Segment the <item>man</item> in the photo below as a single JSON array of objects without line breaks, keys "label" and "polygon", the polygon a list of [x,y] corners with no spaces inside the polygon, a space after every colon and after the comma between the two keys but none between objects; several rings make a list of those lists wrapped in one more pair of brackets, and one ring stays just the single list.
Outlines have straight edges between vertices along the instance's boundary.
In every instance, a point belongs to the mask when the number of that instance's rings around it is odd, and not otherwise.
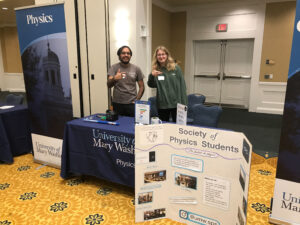
[{"label": "man", "polygon": [[[117,52],[120,62],[115,64],[109,69],[108,74],[108,78],[107,85],[109,88],[114,87],[113,96],[112,102],[114,111],[116,111],[119,115],[128,116],[134,117],[135,108],[134,104],[135,100],[140,100],[143,94],[144,90],[144,84],[143,80],[144,76],[140,68],[136,65],[129,63],[132,56],[132,50],[127,46],[121,46]],[[139,89],[137,93],[136,82],[138,83]]]}]

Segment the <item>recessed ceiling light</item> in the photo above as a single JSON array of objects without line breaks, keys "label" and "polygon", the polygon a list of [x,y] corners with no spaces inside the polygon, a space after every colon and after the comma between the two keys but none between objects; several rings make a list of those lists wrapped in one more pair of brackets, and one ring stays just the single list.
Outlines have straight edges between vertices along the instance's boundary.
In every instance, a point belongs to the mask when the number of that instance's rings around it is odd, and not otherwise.
[{"label": "recessed ceiling light", "polygon": [[4,7],[2,7],[2,10],[8,10],[8,8]]}]

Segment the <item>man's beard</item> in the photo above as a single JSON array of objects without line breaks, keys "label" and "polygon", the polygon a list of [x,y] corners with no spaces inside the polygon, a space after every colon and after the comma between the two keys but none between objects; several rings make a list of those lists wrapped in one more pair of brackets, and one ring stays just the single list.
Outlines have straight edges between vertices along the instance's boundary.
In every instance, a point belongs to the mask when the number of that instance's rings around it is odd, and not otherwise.
[{"label": "man's beard", "polygon": [[120,59],[121,63],[125,64],[129,64],[130,60],[129,58],[128,61],[124,61],[120,56],[119,61]]},{"label": "man's beard", "polygon": [[122,63],[125,64],[129,64],[129,61],[125,61],[121,60]]}]

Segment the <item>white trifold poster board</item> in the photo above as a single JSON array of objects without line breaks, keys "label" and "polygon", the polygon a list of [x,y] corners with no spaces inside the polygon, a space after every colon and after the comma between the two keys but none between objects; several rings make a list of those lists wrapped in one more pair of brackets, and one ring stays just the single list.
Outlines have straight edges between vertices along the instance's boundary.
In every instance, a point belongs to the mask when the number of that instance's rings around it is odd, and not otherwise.
[{"label": "white trifold poster board", "polygon": [[246,225],[247,204],[252,146],[242,133],[222,130],[172,124],[161,124],[159,125],[136,125],[135,130],[135,218],[136,222],[167,218],[188,224],[217,225]]}]

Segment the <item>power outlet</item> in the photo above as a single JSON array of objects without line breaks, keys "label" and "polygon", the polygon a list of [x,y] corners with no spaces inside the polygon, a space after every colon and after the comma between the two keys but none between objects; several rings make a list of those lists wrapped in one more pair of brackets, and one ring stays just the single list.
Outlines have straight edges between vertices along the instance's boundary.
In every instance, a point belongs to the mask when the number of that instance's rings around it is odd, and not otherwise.
[{"label": "power outlet", "polygon": [[275,61],[270,59],[266,59],[266,64],[269,65],[274,65],[275,63]]},{"label": "power outlet", "polygon": [[264,77],[264,79],[273,79],[273,74],[265,74]]}]

